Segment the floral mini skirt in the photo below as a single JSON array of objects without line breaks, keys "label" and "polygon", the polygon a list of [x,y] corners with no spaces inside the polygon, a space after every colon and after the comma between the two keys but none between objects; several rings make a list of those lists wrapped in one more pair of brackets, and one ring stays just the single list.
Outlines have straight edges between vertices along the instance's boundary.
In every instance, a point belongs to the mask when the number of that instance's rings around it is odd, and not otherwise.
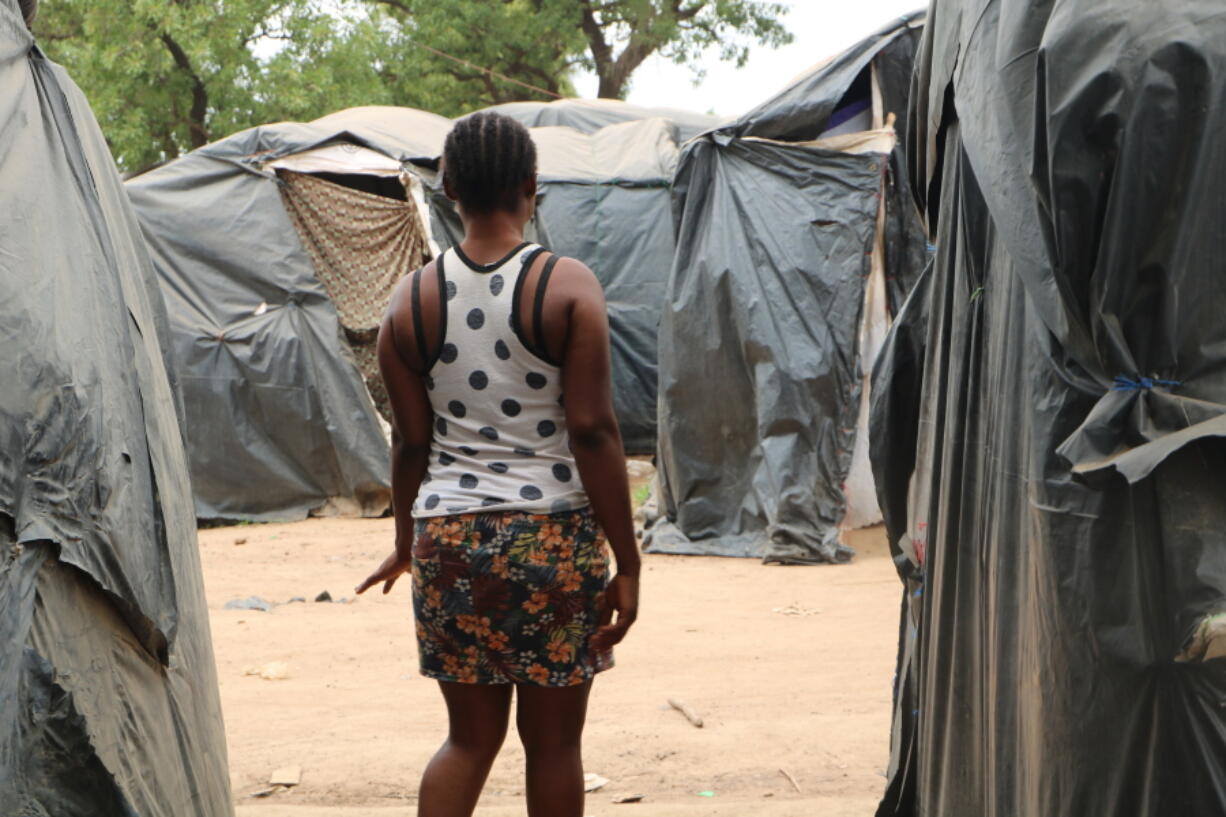
[{"label": "floral mini skirt", "polygon": [[599,623],[598,601],[610,578],[607,540],[589,508],[553,514],[531,514],[513,511],[419,518],[416,522],[413,555],[413,601],[422,674],[441,681],[489,684],[510,683],[560,687],[581,684],[613,665],[612,652],[598,653],[590,644]]}]

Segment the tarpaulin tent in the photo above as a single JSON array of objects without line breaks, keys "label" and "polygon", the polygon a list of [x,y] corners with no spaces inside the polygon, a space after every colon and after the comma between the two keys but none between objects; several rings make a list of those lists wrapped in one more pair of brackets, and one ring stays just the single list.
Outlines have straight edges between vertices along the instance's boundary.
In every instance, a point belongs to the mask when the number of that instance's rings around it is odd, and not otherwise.
[{"label": "tarpaulin tent", "polygon": [[[654,118],[606,126],[587,134],[571,127],[537,127],[530,130],[538,152],[539,199],[535,221],[536,238],[555,252],[577,258],[591,267],[604,287],[610,319],[615,407],[627,453],[652,454],[656,445],[658,326],[674,250],[669,189],[678,158],[677,127],[673,120]],[[441,245],[460,240],[459,224],[440,192],[433,200],[440,219],[437,231]]]},{"label": "tarpaulin tent", "polygon": [[684,142],[719,125],[721,121],[719,117],[677,109],[639,106],[619,100],[601,99],[561,99],[550,102],[527,101],[506,103],[485,109],[510,117],[530,128],[557,126],[569,127],[590,134],[610,125],[647,119],[663,119],[675,126],[678,142]]},{"label": "tarpaulin tent", "polygon": [[[867,459],[866,414],[861,387],[892,305],[897,305],[923,265],[924,240],[914,207],[902,192],[902,163],[890,117],[905,112],[908,77],[923,17],[918,13],[899,20],[808,73],[748,114],[685,145],[674,184],[677,245],[660,331],[659,468],[662,517],[646,532],[649,551],[754,556],[795,563],[845,561],[851,552],[838,541],[839,528],[849,514],[870,522],[879,517]],[[848,494],[861,498],[866,507],[848,514]]]},{"label": "tarpaulin tent", "polygon": [[129,180],[126,186],[144,228],[170,312],[172,364],[180,378],[186,409],[186,430],[198,515],[203,518],[285,519],[332,511],[378,515],[389,506],[388,443],[375,406],[385,405],[373,353],[374,339],[391,290],[400,276],[420,266],[431,254],[422,185],[431,179],[451,121],[428,113],[402,108],[372,107],[347,110],[310,123],[283,123],[248,129]]},{"label": "tarpaulin tent", "polygon": [[[319,512],[381,513],[388,506],[387,443],[377,415],[388,412],[373,352],[378,323],[396,280],[460,237],[459,219],[440,188],[437,170],[450,120],[411,109],[372,107],[338,112],[309,124],[281,123],[244,131],[132,179],[126,184],[149,241],[171,314],[173,360],[182,380],[188,414],[187,435],[199,516],[203,518],[279,519]],[[670,119],[632,120],[588,134],[568,127],[533,128],[539,151],[541,202],[528,237],[592,264],[606,289],[612,326],[616,405],[628,452],[645,453],[655,449],[656,328],[673,247],[667,190],[677,158],[677,123]]]},{"label": "tarpaulin tent", "polygon": [[0,0],[0,385],[0,716],[0,814],[65,817],[172,817],[232,814],[226,751],[179,418],[163,354],[168,335],[164,308],[147,254],[108,149],[85,99],[69,77],[35,48],[15,0]]},{"label": "tarpaulin tent", "polygon": [[1226,397],[1226,149],[1226,18],[1220,0],[1069,0],[1063,3],[934,0],[917,67],[910,145],[913,181],[938,249],[933,265],[902,311],[874,375],[873,458],[892,548],[905,581],[889,787],[878,814],[955,817],[1203,817],[1226,814]]}]

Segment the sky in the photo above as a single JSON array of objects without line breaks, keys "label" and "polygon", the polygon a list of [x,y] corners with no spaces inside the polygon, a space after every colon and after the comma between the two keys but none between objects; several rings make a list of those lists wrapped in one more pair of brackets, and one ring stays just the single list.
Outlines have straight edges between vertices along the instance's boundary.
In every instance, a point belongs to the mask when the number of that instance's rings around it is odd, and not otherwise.
[{"label": "sky", "polygon": [[[796,76],[819,61],[835,54],[892,20],[926,5],[923,0],[793,0],[783,22],[795,37],[792,44],[776,49],[753,44],[747,64],[739,70],[734,63],[719,62],[716,52],[710,51],[704,63],[706,74],[698,86],[694,86],[692,69],[658,57],[649,58],[634,74],[627,100],[639,105],[673,107],[731,117],[743,113],[785,86]],[[582,97],[595,97],[597,88],[595,74],[585,73],[575,77],[576,92]]]}]

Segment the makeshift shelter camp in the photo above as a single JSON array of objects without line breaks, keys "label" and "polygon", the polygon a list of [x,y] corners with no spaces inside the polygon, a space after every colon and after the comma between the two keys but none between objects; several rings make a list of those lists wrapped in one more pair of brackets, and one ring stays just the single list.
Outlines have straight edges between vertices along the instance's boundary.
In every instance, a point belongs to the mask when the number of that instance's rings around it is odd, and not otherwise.
[{"label": "makeshift shelter camp", "polygon": [[186,430],[198,515],[203,518],[288,519],[316,512],[381,513],[389,506],[388,443],[375,406],[385,404],[373,352],[374,339],[393,285],[432,255],[422,187],[432,177],[450,121],[429,113],[402,108],[372,107],[343,111],[310,123],[278,123],[241,132],[131,179],[126,185],[148,240],[170,313],[172,364],[180,377],[186,409]]},{"label": "makeshift shelter camp", "polygon": [[905,584],[888,792],[877,815],[1191,817],[1226,814],[1226,382],[1226,185],[1226,149],[1226,19],[1219,0],[1069,0],[1063,3],[934,0],[917,67],[910,149],[913,184],[937,246],[934,264],[901,311],[874,376],[873,455],[890,542]]},{"label": "makeshift shelter camp", "polygon": [[[555,252],[581,260],[591,267],[604,287],[610,321],[615,407],[627,453],[650,454],[656,447],[658,326],[675,245],[671,222],[670,186],[679,153],[676,121],[657,117],[612,125],[587,132],[571,127],[533,127],[530,132],[537,148],[539,198],[535,223],[535,238]],[[461,239],[460,224],[440,190],[433,200],[437,219],[436,232],[440,244],[449,245]]]},{"label": "makeshift shelter camp", "polygon": [[568,127],[589,134],[611,125],[648,119],[664,119],[675,127],[677,140],[682,143],[717,126],[720,122],[719,117],[672,108],[644,107],[618,100],[602,99],[561,99],[550,102],[529,101],[506,103],[485,109],[505,115],[531,128],[557,126]]},{"label": "makeshift shelter camp", "polygon": [[48,61],[34,44],[15,0],[0,0],[0,292],[0,554],[0,814],[66,817],[171,817],[232,814],[227,758],[184,452],[172,384],[162,355],[168,336],[164,307],[143,242],[103,137],[82,94],[62,69]]},{"label": "makeshift shelter camp", "polygon": [[646,532],[649,551],[761,557],[774,562],[846,561],[851,552],[837,541],[840,524],[859,525],[879,519],[867,456],[867,405],[862,401],[863,383],[887,324],[890,308],[898,304],[923,265],[926,246],[913,204],[903,193],[904,164],[890,119],[905,111],[909,75],[923,17],[919,13],[897,21],[810,72],[748,114],[685,145],[674,183],[676,251],[660,329],[659,470],[662,517]]}]

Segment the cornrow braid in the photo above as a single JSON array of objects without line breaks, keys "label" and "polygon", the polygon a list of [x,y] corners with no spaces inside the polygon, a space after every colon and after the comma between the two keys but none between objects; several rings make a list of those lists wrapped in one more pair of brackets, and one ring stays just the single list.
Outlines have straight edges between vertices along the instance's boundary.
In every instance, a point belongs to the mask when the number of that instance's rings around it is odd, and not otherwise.
[{"label": "cornrow braid", "polygon": [[447,183],[463,208],[470,213],[489,213],[501,209],[515,210],[524,182],[536,174],[536,150],[527,129],[517,121],[497,113],[477,112],[457,121],[446,138],[444,147],[443,172]]}]

